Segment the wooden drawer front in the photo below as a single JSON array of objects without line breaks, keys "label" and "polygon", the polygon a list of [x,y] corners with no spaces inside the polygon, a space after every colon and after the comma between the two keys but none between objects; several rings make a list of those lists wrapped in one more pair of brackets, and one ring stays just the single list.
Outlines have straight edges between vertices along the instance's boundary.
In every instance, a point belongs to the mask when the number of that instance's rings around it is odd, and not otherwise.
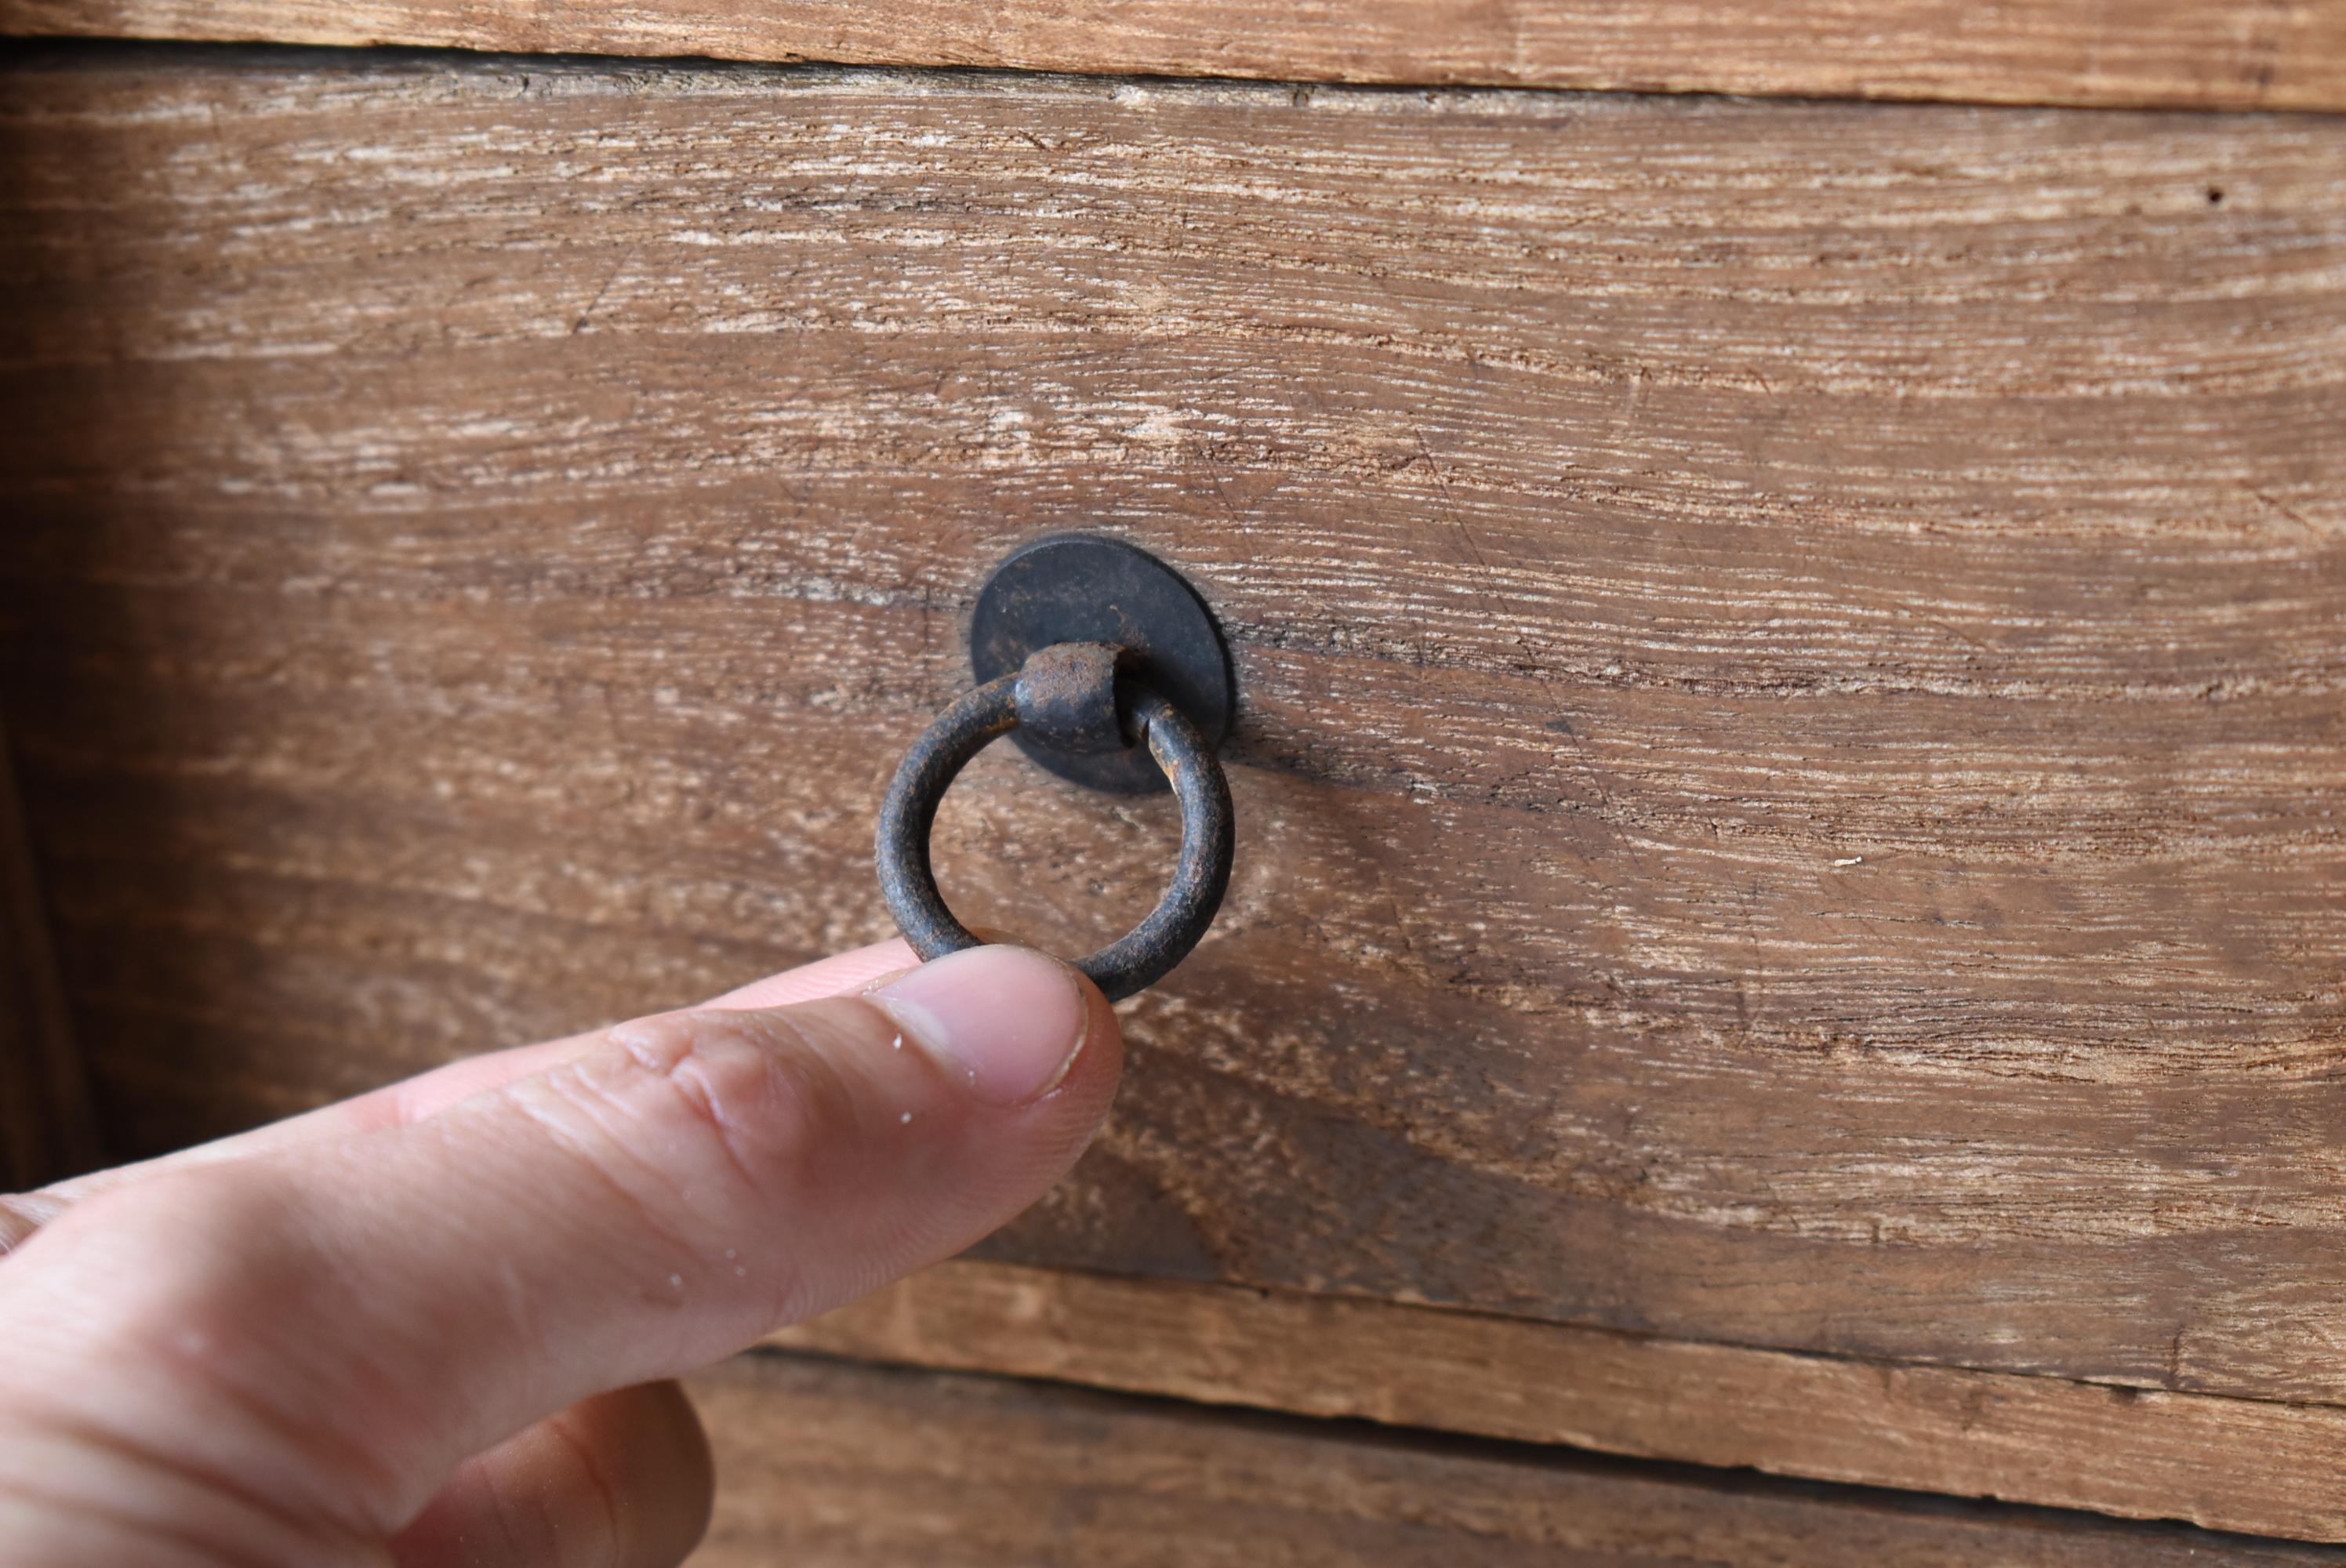
[{"label": "wooden drawer front", "polygon": [[2037,1510],[1984,1507],[1556,1456],[1497,1444],[1385,1441],[1320,1423],[1232,1417],[1066,1390],[764,1356],[740,1359],[695,1380],[692,1388],[717,1449],[721,1487],[716,1521],[694,1568],[1169,1568],[1276,1563],[1305,1568],[1602,1565],[1606,1568],[1717,1568],[1720,1565],[1898,1568],[2333,1568],[2346,1553],[2156,1526],[2127,1525]]},{"label": "wooden drawer front", "polygon": [[[14,498],[0,660],[76,1021],[112,1122],[147,1150],[276,1115],[470,1051],[677,1003],[888,929],[866,861],[878,790],[903,746],[965,680],[959,620],[986,565],[1041,532],[1106,527],[1178,561],[1211,596],[1239,660],[1239,874],[1228,911],[1192,962],[1127,1010],[1133,1067],[1110,1131],[1074,1180],[994,1246],[1001,1260],[1431,1304],[1673,1338],[2297,1401],[2346,1399],[2345,847],[2338,824],[2346,592],[2346,120],[1474,93],[1392,93],[520,61],[125,53],[26,58],[0,94],[6,352],[0,376],[0,489]],[[965,913],[1070,950],[1145,908],[1169,859],[1169,807],[1108,804],[990,755],[948,801],[938,857]]]}]

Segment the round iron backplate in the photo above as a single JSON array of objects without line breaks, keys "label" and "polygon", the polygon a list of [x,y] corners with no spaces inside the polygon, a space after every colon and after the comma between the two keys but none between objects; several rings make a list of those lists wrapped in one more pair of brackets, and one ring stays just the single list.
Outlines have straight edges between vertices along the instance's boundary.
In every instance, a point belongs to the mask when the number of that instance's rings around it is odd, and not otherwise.
[{"label": "round iron backplate", "polygon": [[[1154,556],[1123,541],[1097,535],[1072,535],[1043,538],[1020,548],[999,565],[980,592],[970,632],[974,677],[980,685],[1020,668],[1029,652],[1062,641],[1113,643],[1130,650],[1132,674],[1172,702],[1195,725],[1210,748],[1219,748],[1229,729],[1233,703],[1231,671],[1221,636],[1201,598],[1178,574]],[[1165,791],[1168,784],[1145,745],[1094,755],[1052,751],[1015,730],[1012,737],[1031,759],[1050,771],[1092,788],[1121,793]]]}]

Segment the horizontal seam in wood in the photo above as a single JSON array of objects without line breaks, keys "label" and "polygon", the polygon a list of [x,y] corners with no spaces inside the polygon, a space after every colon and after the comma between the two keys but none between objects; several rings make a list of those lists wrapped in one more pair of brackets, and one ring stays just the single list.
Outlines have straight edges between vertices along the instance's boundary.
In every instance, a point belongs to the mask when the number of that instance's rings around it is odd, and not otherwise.
[{"label": "horizontal seam in wood", "polygon": [[[1228,1281],[1206,1281],[1116,1273],[1095,1269],[972,1260],[946,1265],[1077,1279],[1167,1292],[1198,1292],[1307,1306],[1323,1304],[1373,1311],[1425,1315],[1459,1322],[1485,1322],[1524,1331],[1548,1329],[1664,1349],[1713,1350],[1785,1359],[1825,1366],[1860,1367],[1886,1371],[1914,1370],[1998,1380],[2021,1380],[2047,1386],[2107,1391],[2122,1397],[2146,1395],[2214,1403],[2346,1413],[2346,1401],[2292,1400],[2228,1391],[2204,1391],[2021,1369],[1783,1347],[1760,1342],[1682,1337],[1583,1320],[1518,1316],[1480,1308],[1427,1301],[1402,1301],[1378,1296]],[[1080,1380],[1037,1375],[1044,1380],[1095,1387]]]},{"label": "horizontal seam in wood", "polygon": [[1356,1416],[1322,1414],[1272,1406],[1224,1403],[1171,1392],[1092,1383],[1045,1374],[874,1359],[829,1349],[760,1342],[740,1355],[791,1362],[808,1360],[869,1370],[889,1378],[963,1378],[1011,1386],[1079,1390],[1093,1398],[1249,1430],[1327,1435],[1361,1447],[1401,1449],[1413,1453],[1480,1460],[1534,1470],[1570,1469],[1659,1481],[1675,1481],[1736,1494],[1811,1499],[1902,1514],[1992,1510],[2018,1522],[2029,1520],[2174,1530],[2222,1541],[2301,1545],[2319,1543],[2204,1526],[2183,1519],[2150,1520],[2116,1516],[2084,1508],[1841,1481],[1819,1480],[1744,1465],[1721,1465],[1614,1452],[1564,1441],[1538,1441]]},{"label": "horizontal seam in wood", "polygon": [[1104,95],[1120,87],[1304,94],[1326,91],[1406,97],[1499,96],[1556,100],[1705,99],[1757,106],[1859,107],[1886,111],[1938,107],[2027,114],[2052,111],[2086,115],[2189,115],[2214,117],[2346,117],[2346,101],[2335,105],[2228,106],[2153,100],[2065,100],[1849,93],[1758,92],[1698,86],[1596,86],[1473,78],[1407,79],[1304,76],[1254,76],[974,64],[917,58],[882,61],[797,54],[765,57],[475,47],[454,43],[347,43],[263,38],[235,39],[13,31],[5,28],[6,0],[0,0],[0,70],[40,64],[42,54],[107,66],[143,52],[157,58],[211,59],[229,66],[285,62],[312,66],[324,61],[472,65],[489,71],[525,70],[532,66],[629,71],[664,69],[710,75],[739,73],[1001,82],[1005,87],[1056,86],[1067,92]]}]

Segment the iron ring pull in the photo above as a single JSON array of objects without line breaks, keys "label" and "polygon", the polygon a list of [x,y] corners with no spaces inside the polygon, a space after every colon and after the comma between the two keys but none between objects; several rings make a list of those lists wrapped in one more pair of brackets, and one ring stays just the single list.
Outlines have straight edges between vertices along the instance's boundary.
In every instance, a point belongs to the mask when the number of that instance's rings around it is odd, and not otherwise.
[{"label": "iron ring pull", "polygon": [[1183,815],[1182,838],[1175,872],[1157,907],[1137,928],[1111,945],[1073,962],[1112,1002],[1134,995],[1168,973],[1186,957],[1210,925],[1227,890],[1233,857],[1233,811],[1226,777],[1199,730],[1167,698],[1124,671],[1124,649],[1101,643],[1061,643],[1036,650],[1019,670],[980,686],[953,703],[917,740],[893,776],[880,813],[875,858],[886,903],[909,944],[924,962],[982,944],[947,909],[933,877],[930,835],[941,799],[960,770],[991,742],[1022,727],[1035,739],[1072,751],[1107,751],[1143,742],[1170,781]]}]

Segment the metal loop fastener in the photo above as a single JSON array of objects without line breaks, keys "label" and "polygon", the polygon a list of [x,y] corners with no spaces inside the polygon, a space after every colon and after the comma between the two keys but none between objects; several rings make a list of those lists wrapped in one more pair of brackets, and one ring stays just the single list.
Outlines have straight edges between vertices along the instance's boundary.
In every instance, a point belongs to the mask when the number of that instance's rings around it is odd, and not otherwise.
[{"label": "metal loop fastener", "polygon": [[1233,810],[1226,777],[1198,729],[1162,695],[1117,670],[1117,649],[1105,645],[1061,644],[1035,651],[1022,669],[977,687],[950,706],[917,740],[896,771],[882,807],[876,842],[878,873],[888,907],[912,948],[925,961],[982,944],[948,910],[935,883],[930,851],[930,834],[942,798],[961,769],[991,742],[1023,726],[1095,746],[1144,743],[1172,785],[1184,821],[1176,871],[1155,910],[1123,939],[1073,962],[1113,1002],[1135,994],[1176,968],[1209,927],[1227,889],[1233,856]]}]

